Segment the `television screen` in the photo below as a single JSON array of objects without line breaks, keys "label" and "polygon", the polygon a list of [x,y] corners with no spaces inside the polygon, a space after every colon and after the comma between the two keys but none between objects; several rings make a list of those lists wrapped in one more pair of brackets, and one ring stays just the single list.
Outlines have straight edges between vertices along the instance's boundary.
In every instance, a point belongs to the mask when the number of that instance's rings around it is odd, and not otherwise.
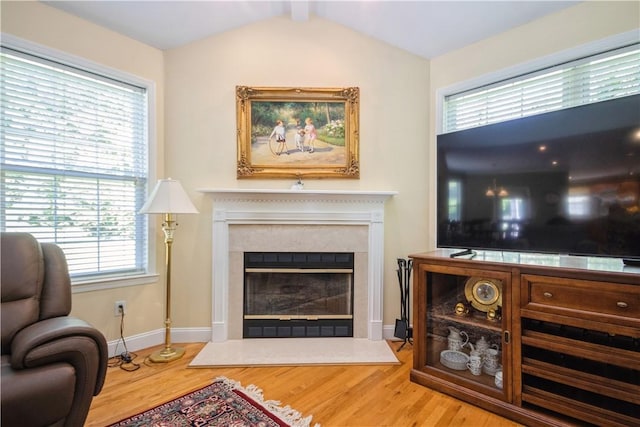
[{"label": "television screen", "polygon": [[640,94],[440,135],[437,139],[437,194],[438,246],[469,249],[503,250],[613,257],[640,260]]}]

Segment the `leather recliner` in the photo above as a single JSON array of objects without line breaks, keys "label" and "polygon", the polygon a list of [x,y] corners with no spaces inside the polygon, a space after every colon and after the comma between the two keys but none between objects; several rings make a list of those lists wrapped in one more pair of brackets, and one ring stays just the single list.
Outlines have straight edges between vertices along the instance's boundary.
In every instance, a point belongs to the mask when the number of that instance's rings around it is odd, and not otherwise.
[{"label": "leather recliner", "polygon": [[71,309],[71,286],[66,259],[62,250],[54,243],[41,243],[28,233],[2,232],[0,238],[1,338],[1,423],[2,427],[61,426],[82,426],[86,419],[92,399],[100,392],[104,383],[108,359],[107,343],[103,334],[83,320],[69,316]]}]

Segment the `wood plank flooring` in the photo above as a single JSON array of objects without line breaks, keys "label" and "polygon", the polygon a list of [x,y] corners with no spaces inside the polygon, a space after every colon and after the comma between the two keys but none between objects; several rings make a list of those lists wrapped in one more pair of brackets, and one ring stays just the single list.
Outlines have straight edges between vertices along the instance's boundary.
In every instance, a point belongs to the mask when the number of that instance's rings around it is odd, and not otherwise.
[{"label": "wood plank flooring", "polygon": [[[109,367],[104,388],[100,395],[94,398],[85,426],[105,426],[205,386],[219,376],[225,376],[240,382],[245,386],[254,384],[263,390],[265,399],[279,401],[301,412],[304,416],[313,415],[313,423],[320,423],[323,427],[354,426],[482,426],[499,427],[520,425],[504,418],[440,393],[410,382],[409,375],[412,364],[412,348],[407,344],[397,355],[401,365],[363,365],[221,368],[188,368],[188,363],[203,347],[204,343],[185,344],[186,354],[182,359],[166,364],[154,364],[146,361],[146,357],[158,347],[137,352],[134,361],[140,368],[130,372],[117,367]],[[401,342],[390,342],[395,351]]]}]

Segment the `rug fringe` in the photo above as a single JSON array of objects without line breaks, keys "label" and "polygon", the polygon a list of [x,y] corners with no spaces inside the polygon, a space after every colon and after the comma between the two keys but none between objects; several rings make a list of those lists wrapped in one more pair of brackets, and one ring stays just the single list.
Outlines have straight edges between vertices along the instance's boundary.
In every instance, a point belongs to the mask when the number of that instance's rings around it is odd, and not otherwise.
[{"label": "rug fringe", "polygon": [[[281,406],[281,402],[274,400],[265,401],[262,390],[254,384],[244,387],[238,381],[222,376],[215,378],[215,382],[221,381],[233,388],[241,391],[262,405],[279,418],[293,427],[310,427],[312,416],[305,417],[303,418],[302,414],[288,405],[283,407]],[[314,427],[321,427],[320,424],[315,423]]]}]

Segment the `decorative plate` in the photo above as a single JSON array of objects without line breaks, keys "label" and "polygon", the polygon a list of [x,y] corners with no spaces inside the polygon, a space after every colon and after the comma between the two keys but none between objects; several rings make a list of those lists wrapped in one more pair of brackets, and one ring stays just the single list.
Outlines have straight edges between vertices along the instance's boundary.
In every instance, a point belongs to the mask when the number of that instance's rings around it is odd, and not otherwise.
[{"label": "decorative plate", "polygon": [[502,281],[497,279],[493,279],[474,277],[470,277],[465,284],[465,296],[472,306],[478,310],[485,312],[496,309],[502,306]]},{"label": "decorative plate", "polygon": [[441,352],[440,357],[440,362],[445,366],[451,369],[458,370],[466,370],[469,358],[466,354],[459,351],[450,350],[446,350]]}]

